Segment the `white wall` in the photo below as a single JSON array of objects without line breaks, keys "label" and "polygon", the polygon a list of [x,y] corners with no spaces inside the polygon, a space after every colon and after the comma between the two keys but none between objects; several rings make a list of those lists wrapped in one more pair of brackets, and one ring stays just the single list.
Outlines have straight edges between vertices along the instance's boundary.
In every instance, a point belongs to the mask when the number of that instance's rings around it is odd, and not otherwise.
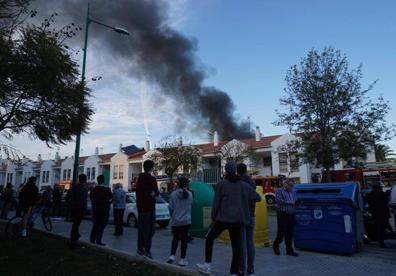
[{"label": "white wall", "polygon": [[[70,157],[69,157],[64,160],[63,161],[61,165],[61,173],[60,177],[61,181],[65,180],[72,180],[73,178],[73,171],[74,159]],[[64,171],[66,170],[70,170],[70,179],[68,178],[68,174],[66,172],[66,179],[64,179]]]},{"label": "white wall", "polygon": [[[40,179],[38,179],[37,184],[38,182],[38,187],[41,188],[42,186],[46,186],[48,185],[52,186],[54,185],[53,180],[53,170],[54,162],[51,160],[46,160],[41,164],[40,175]],[[44,179],[43,180],[43,175],[46,174],[49,172],[48,179],[47,179],[46,175]]]},{"label": "white wall", "polygon": [[301,183],[311,182],[310,164],[300,164],[298,171],[292,172],[290,168],[290,162],[288,162],[288,171],[286,172],[280,171],[279,160],[279,153],[282,152],[282,147],[287,145],[291,141],[298,139],[295,135],[289,134],[284,134],[275,140],[271,142],[272,152],[271,150],[272,163],[273,175],[277,175],[282,174],[287,176],[285,177],[295,178],[299,178]]},{"label": "white wall", "polygon": [[[90,183],[92,183],[96,182],[96,177],[101,173],[99,170],[99,164],[101,161],[101,160],[97,155],[93,155],[89,157],[84,161],[84,172],[88,177],[88,182]],[[94,168],[94,176],[92,172]],[[88,167],[89,169],[89,176],[88,173]]]},{"label": "white wall", "polygon": [[11,184],[15,187],[16,172],[15,169],[16,171],[16,166],[13,162],[9,161],[8,161],[6,173],[5,178],[6,176],[5,180],[6,178],[6,182],[5,184],[9,183],[8,182],[7,180],[10,174],[11,176],[12,174],[12,179]]},{"label": "white wall", "polygon": [[[117,183],[121,183],[123,186],[124,190],[128,190],[128,185],[129,181],[128,177],[130,173],[129,172],[130,167],[128,161],[128,157],[125,153],[119,152],[111,158],[110,169],[110,174],[109,178],[110,188],[113,184]],[[118,173],[115,179],[114,177],[114,170],[116,166],[118,170]],[[123,175],[121,180],[120,178],[120,166],[122,166],[122,173]]]},{"label": "white wall", "polygon": [[30,177],[33,176],[33,164],[30,162],[28,162],[23,165],[22,178],[22,180],[24,183],[27,182]]}]

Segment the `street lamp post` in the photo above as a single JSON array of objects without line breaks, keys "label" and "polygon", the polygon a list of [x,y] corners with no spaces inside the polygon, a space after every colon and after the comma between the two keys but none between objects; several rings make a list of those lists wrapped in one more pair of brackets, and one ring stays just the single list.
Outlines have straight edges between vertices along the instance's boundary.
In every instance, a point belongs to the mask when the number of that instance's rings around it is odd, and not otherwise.
[{"label": "street lamp post", "polygon": [[[85,80],[86,60],[88,42],[88,38],[89,24],[94,23],[113,30],[114,31],[120,34],[125,35],[130,35],[128,31],[124,29],[119,27],[115,27],[111,26],[90,18],[90,6],[88,2],[87,12],[86,14],[85,31],[84,42],[83,53],[82,76],[82,82],[86,81]],[[79,158],[81,138],[81,132],[78,132],[76,136],[76,141],[74,158],[73,177],[73,185],[76,185],[78,180],[79,168]]]}]

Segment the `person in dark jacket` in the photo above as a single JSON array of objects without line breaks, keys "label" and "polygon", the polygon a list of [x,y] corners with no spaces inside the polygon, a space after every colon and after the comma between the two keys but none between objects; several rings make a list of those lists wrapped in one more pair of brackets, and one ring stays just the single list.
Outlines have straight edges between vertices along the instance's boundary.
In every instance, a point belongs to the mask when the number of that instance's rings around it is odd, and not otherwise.
[{"label": "person in dark jacket", "polygon": [[121,236],[123,233],[123,219],[124,213],[126,206],[126,194],[121,183],[117,183],[113,192],[113,200],[112,198],[113,206],[113,215],[114,219],[115,229],[114,235],[117,236]]},{"label": "person in dark jacket", "polygon": [[90,194],[90,198],[92,203],[92,216],[93,224],[90,237],[90,242],[103,246],[106,245],[102,241],[103,232],[108,222],[111,202],[112,198],[112,193],[109,187],[104,186],[104,176],[100,174],[97,178],[97,185],[92,190]]},{"label": "person in dark jacket", "polygon": [[3,219],[8,219],[8,214],[12,206],[14,199],[14,191],[11,183],[7,183],[6,187],[3,191],[2,194],[3,204],[2,208],[1,217]]},{"label": "person in dark jacket", "polygon": [[197,265],[200,272],[207,275],[211,275],[211,264],[214,241],[223,231],[228,230],[231,242],[232,250],[232,261],[230,271],[230,275],[245,275],[241,268],[241,241],[242,229],[245,225],[250,224],[249,202],[262,200],[260,195],[245,182],[241,181],[238,175],[236,175],[236,165],[234,161],[228,161],[225,167],[226,174],[225,179],[216,184],[216,188],[212,211],[212,224],[206,236],[205,243],[205,262]]},{"label": "person in dark jacket", "polygon": [[58,217],[60,217],[61,213],[61,202],[62,194],[60,190],[58,185],[55,185],[52,195],[53,205],[53,216]]},{"label": "person in dark jacket", "polygon": [[[241,264],[241,267],[244,271],[246,262],[246,256],[247,258],[247,275],[254,275],[254,267],[255,251],[254,238],[255,220],[255,216],[256,200],[249,201],[250,223],[244,225],[242,240],[242,252],[243,252]],[[248,184],[253,190],[256,190],[256,184],[247,173],[247,166],[243,163],[239,163],[237,166],[237,172],[241,180]]]},{"label": "person in dark jacket", "polygon": [[367,194],[366,199],[369,206],[369,209],[372,215],[375,220],[377,228],[377,240],[379,243],[380,247],[386,248],[387,247],[384,242],[385,230],[389,222],[390,212],[388,205],[388,197],[384,191],[383,193],[381,186],[378,184],[372,187],[373,190]]},{"label": "person in dark jacket", "polygon": [[32,209],[37,202],[39,198],[39,193],[38,189],[36,185],[36,177],[32,176],[33,177],[30,177],[28,181],[21,190],[19,194],[19,201],[23,215],[22,234],[21,232],[22,237],[26,237],[27,233],[26,230],[28,219],[29,216]]},{"label": "person in dark jacket", "polygon": [[159,194],[158,186],[155,178],[150,174],[154,167],[154,162],[151,160],[146,160],[143,165],[144,172],[140,174],[137,181],[136,190],[136,200],[138,212],[138,242],[137,255],[143,255],[149,258],[152,258],[151,252],[151,248],[152,238],[154,234],[155,230],[156,219],[155,210],[155,199]]},{"label": "person in dark jacket", "polygon": [[72,225],[70,241],[70,248],[75,249],[78,245],[78,241],[80,237],[79,231],[79,227],[87,209],[87,191],[86,187],[87,176],[84,174],[79,174],[79,183],[71,188],[70,197],[70,210],[72,218]]}]

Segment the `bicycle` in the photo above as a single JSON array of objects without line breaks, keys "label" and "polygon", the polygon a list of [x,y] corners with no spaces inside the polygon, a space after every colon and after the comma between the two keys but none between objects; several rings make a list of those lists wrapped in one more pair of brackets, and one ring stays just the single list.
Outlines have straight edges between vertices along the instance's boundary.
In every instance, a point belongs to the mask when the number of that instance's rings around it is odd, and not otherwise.
[{"label": "bicycle", "polygon": [[[42,221],[45,228],[48,232],[52,232],[52,222],[47,209],[46,205],[39,205],[34,207],[29,210],[30,216],[29,214],[26,230],[28,235],[30,231],[34,226],[34,222],[36,221],[39,216],[41,216]],[[22,231],[23,220],[23,216],[18,216],[16,215],[10,219],[7,223],[5,230],[7,238],[11,240],[16,239],[21,237]]]}]

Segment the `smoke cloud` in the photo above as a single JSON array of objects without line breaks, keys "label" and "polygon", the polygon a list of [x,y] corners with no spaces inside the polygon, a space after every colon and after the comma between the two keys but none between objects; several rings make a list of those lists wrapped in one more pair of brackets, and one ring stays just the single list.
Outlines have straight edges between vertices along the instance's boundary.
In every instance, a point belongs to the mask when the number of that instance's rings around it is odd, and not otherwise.
[{"label": "smoke cloud", "polygon": [[[166,5],[163,1],[145,0],[118,0],[114,1],[102,0],[91,0],[91,17],[109,25],[123,27],[131,33],[131,37],[127,39],[120,39],[119,35],[99,28],[90,28],[89,39],[97,39],[103,47],[122,62],[131,62],[130,74],[134,77],[138,77],[154,83],[159,87],[162,94],[173,99],[177,104],[178,113],[183,113],[201,128],[201,132],[206,134],[208,131],[202,131],[202,126],[209,130],[217,130],[221,138],[226,139],[251,137],[252,135],[249,122],[239,121],[235,114],[235,105],[228,94],[214,87],[206,87],[202,85],[205,78],[205,70],[197,63],[195,54],[197,46],[196,41],[171,28],[166,22]],[[83,27],[86,9],[86,1],[76,0],[64,0],[60,1],[50,0],[39,0],[34,3],[40,13],[44,7],[47,11],[58,12],[65,22],[72,22]]]}]

